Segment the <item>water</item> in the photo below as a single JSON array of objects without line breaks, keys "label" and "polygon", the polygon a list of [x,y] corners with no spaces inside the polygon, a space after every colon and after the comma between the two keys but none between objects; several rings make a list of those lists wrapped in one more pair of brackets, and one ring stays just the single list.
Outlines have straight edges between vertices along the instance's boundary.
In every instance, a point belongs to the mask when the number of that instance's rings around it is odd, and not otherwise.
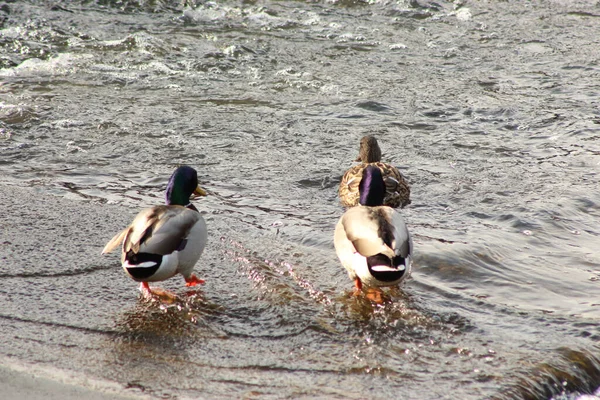
[{"label": "water", "polygon": [[[89,386],[92,381],[129,393],[165,398],[322,398],[575,399],[600,387],[599,315],[600,259],[595,250],[599,234],[600,194],[597,183],[600,123],[598,104],[600,6],[593,2],[378,2],[250,2],[78,1],[50,6],[46,2],[22,1],[1,5],[0,55],[0,197],[4,212],[0,237],[0,332],[9,340],[0,345],[3,364],[22,363]],[[334,255],[333,229],[342,211],[337,198],[338,181],[357,155],[359,138],[368,133],[377,135],[386,160],[398,166],[411,183],[412,204],[402,211],[415,237],[414,276],[382,306],[351,296],[352,283]],[[162,202],[165,181],[178,164],[194,165],[210,195],[197,202],[209,225],[210,243],[195,270],[208,284],[188,295],[177,277],[160,285],[180,295],[175,304],[145,303],[118,265],[117,256],[100,257],[102,246],[143,207]]]}]

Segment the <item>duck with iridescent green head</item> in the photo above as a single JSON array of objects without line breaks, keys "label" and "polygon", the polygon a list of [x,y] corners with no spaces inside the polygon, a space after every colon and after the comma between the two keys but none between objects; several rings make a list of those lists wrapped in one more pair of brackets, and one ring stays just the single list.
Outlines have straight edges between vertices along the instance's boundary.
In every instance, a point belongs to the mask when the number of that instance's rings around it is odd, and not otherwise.
[{"label": "duck with iridescent green head", "polygon": [[120,246],[122,267],[133,280],[141,282],[140,289],[145,296],[152,293],[148,282],[163,281],[181,273],[186,282],[186,287],[205,283],[192,272],[207,243],[207,229],[204,219],[190,200],[200,196],[206,196],[206,192],[198,185],[197,171],[189,166],[181,166],[175,170],[168,183],[166,191],[166,204],[142,210],[128,227],[113,237],[103,249],[102,254],[108,253]]}]

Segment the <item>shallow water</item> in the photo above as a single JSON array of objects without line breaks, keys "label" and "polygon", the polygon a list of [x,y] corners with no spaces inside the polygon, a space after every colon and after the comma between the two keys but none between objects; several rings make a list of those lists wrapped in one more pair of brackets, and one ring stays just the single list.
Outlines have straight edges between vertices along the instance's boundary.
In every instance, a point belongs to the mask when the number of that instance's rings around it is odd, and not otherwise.
[{"label": "shallow water", "polygon": [[[595,250],[599,234],[600,192],[597,185],[600,121],[598,102],[600,6],[593,2],[379,2],[201,2],[79,1],[49,6],[47,2],[23,1],[0,5],[0,198],[5,212],[0,231],[0,332],[11,340],[0,344],[0,356],[63,373],[67,371],[122,387],[124,392],[167,398],[351,398],[574,399],[600,387],[599,302],[600,258]],[[337,200],[338,181],[357,155],[359,138],[368,133],[377,135],[386,160],[398,166],[411,183],[412,204],[402,211],[413,234],[416,251],[412,278],[382,306],[351,296],[352,284],[335,256],[332,240],[334,226],[343,211]],[[179,301],[169,305],[139,301],[136,286],[120,269],[117,256],[100,257],[102,246],[142,208],[162,202],[165,183],[176,164],[194,165],[210,195],[197,202],[208,223],[211,241],[195,270],[208,282],[199,291],[187,294],[179,278],[161,285],[179,294]]]}]

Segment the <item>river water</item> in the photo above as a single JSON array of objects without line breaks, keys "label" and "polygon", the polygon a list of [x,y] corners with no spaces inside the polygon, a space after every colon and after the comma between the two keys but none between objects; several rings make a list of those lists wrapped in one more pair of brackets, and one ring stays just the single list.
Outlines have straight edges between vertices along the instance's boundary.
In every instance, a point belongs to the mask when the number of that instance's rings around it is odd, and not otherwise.
[{"label": "river water", "polygon": [[[20,365],[100,390],[162,398],[593,399],[600,382],[600,252],[600,190],[597,183],[600,166],[600,4],[595,1],[230,1],[208,2],[101,0],[58,2],[24,0],[0,4],[0,203],[5,213],[0,222],[0,352],[4,365]],[[365,133],[377,136],[386,161],[397,165],[411,183],[412,205],[402,210],[414,238],[415,256],[412,277],[381,306],[352,296],[352,284],[335,256],[332,231],[343,210],[337,199],[337,184],[358,153],[358,142]],[[159,285],[180,295],[174,305],[140,301],[136,284],[124,275],[116,255],[100,257],[102,246],[142,208],[161,203],[167,178],[180,163],[194,166],[210,196],[195,202],[207,220],[210,242],[195,271],[208,282],[200,290],[187,293],[179,277]]]}]

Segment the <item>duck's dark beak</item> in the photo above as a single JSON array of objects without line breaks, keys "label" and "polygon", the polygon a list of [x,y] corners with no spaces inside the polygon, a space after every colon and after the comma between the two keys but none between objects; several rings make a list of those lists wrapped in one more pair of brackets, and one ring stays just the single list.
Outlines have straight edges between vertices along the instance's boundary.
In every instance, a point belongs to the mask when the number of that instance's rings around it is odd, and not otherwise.
[{"label": "duck's dark beak", "polygon": [[194,191],[190,199],[194,199],[203,196],[207,196],[207,192],[199,186],[197,186],[197,187]]}]

